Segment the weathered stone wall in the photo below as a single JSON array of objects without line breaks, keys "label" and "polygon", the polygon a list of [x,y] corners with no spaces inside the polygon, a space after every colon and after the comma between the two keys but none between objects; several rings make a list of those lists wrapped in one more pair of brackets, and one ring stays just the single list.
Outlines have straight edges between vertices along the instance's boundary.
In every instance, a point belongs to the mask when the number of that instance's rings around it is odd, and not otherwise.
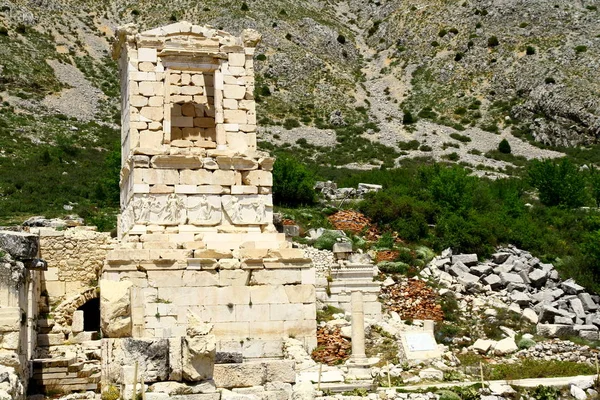
[{"label": "weathered stone wall", "polygon": [[42,272],[42,296],[48,296],[48,305],[57,306],[64,301],[79,295],[88,289],[97,286],[100,272],[108,251],[114,247],[109,233],[103,232],[96,232],[93,227],[76,227],[61,231],[50,228],[39,228],[40,242],[40,255],[48,264],[48,270]]}]

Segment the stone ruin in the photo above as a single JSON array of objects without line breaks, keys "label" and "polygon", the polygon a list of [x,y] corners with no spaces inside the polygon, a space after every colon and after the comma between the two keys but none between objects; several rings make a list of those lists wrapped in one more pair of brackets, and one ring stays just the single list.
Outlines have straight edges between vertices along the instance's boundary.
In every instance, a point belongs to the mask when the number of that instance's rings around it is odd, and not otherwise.
[{"label": "stone ruin", "polygon": [[[273,223],[272,170],[274,159],[256,148],[253,56],[261,35],[252,30],[244,30],[239,38],[219,30],[182,22],[139,33],[132,24],[119,29],[113,53],[121,68],[122,122],[121,208],[116,239],[91,227],[47,225],[43,216],[13,232],[0,232],[0,395],[23,400],[29,384],[31,394],[58,389],[64,392],[117,390],[127,398],[151,385],[145,399],[218,400],[225,397],[217,389],[249,388],[264,385],[262,397],[288,399],[298,378],[293,354],[302,356],[316,347],[316,269],[285,233],[278,233]],[[358,347],[351,368],[359,375],[370,377],[363,347]],[[363,274],[349,276],[356,290],[365,286]],[[351,307],[363,325],[363,299]],[[350,305],[350,291],[335,301]],[[357,335],[364,338],[363,326],[355,328]]]},{"label": "stone ruin", "polygon": [[[245,386],[243,379],[265,380],[271,374],[280,374],[278,381],[294,381],[293,363],[288,361],[241,362],[247,360],[283,357],[283,338],[296,337],[309,349],[316,347],[315,271],[301,250],[294,248],[273,226],[272,176],[273,158],[256,148],[253,55],[261,35],[246,29],[239,38],[214,29],[183,22],[139,33],[132,27],[121,28],[113,50],[121,69],[122,119],[121,213],[118,226],[119,244],[108,253],[100,278],[101,326],[103,334],[103,372],[107,382],[123,382],[122,377],[131,373],[133,358],[141,359],[140,372],[146,381],[180,381],[195,382],[213,379],[219,387]],[[159,353],[162,364],[158,366],[152,361]]]}]

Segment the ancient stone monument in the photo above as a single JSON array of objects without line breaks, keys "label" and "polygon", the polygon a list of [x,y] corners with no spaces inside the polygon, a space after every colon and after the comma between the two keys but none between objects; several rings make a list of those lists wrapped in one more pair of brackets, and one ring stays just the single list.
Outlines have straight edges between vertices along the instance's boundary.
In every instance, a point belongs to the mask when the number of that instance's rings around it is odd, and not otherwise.
[{"label": "ancient stone monument", "polygon": [[[299,338],[309,350],[316,345],[315,272],[302,250],[293,248],[274,228],[272,221],[272,158],[256,149],[253,56],[260,34],[246,29],[239,37],[214,29],[182,22],[139,33],[131,25],[121,28],[113,50],[121,70],[122,126],[121,211],[118,235],[121,244],[108,253],[100,278],[101,327],[105,339],[103,345],[103,371],[105,381],[118,382],[136,358],[147,382],[166,380],[199,381],[214,378],[218,386],[235,386],[234,380],[222,378],[229,367],[244,368],[243,360],[282,356],[282,340],[287,337]],[[164,365],[156,366],[150,351],[161,355]],[[212,365],[225,358],[234,364]],[[270,368],[266,363],[249,365],[255,368]]]}]

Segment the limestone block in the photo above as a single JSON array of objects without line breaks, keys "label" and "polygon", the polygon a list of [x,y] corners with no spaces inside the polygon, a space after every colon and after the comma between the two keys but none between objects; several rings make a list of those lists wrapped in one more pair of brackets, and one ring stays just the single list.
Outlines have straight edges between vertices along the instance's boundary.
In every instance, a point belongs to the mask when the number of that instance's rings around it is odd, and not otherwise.
[{"label": "limestone block", "polygon": [[163,120],[163,108],[161,107],[155,107],[145,106],[147,107],[142,107],[140,111],[140,115],[152,121],[157,121],[159,122]]},{"label": "limestone block", "polygon": [[162,94],[164,89],[163,83],[154,81],[154,79],[148,80],[139,82],[139,93],[144,96],[150,97]]},{"label": "limestone block", "polygon": [[261,270],[257,270],[253,272],[251,283],[259,285],[281,285],[294,284],[301,283],[302,279],[301,274],[301,270],[299,269],[271,270],[263,269]]},{"label": "limestone block", "polygon": [[204,158],[202,159],[203,167],[209,170],[214,170],[219,169],[219,165],[214,158]]},{"label": "limestone block", "polygon": [[[20,344],[21,340],[19,330],[14,332],[9,332],[1,335],[1,345],[2,349],[20,351]],[[61,335],[63,340],[64,340],[64,335]]]},{"label": "limestone block", "polygon": [[167,380],[169,376],[169,340],[161,338],[141,339],[123,338],[125,339],[108,339],[102,341],[102,364],[102,370],[105,375],[110,381],[117,382],[121,381],[121,375],[124,367],[128,367],[133,368],[136,361],[138,362],[138,374],[144,377],[144,381],[148,383]]},{"label": "limestone block", "polygon": [[235,321],[247,321],[251,322],[264,321],[268,321],[270,317],[270,306],[267,304],[256,304],[252,303],[252,305],[248,304],[235,305]]},{"label": "limestone block", "polygon": [[233,305],[241,304],[246,305],[250,303],[250,287],[234,287],[231,286],[227,287],[220,287],[203,289],[202,294],[203,304],[208,305],[224,305],[235,304]]},{"label": "limestone block", "polygon": [[214,181],[215,183],[219,181],[213,178],[213,172],[203,169],[198,170],[181,170],[180,175],[180,179],[179,183],[185,185],[212,185]]},{"label": "limestone block", "polygon": [[[129,78],[133,81],[140,82],[145,81],[149,81],[153,82],[157,81],[157,74],[154,72],[149,72],[133,71],[129,73]],[[139,85],[137,86],[138,90],[133,90],[136,86],[132,86],[132,92],[138,94],[139,92]]]},{"label": "limestone block", "polygon": [[198,287],[219,286],[219,276],[218,272],[214,271],[184,270],[183,274],[183,278],[182,282],[183,286]]},{"label": "limestone block", "polygon": [[263,385],[266,381],[266,367],[264,363],[244,363],[242,364],[218,364],[214,366],[214,371],[213,378],[217,387],[221,388],[244,387],[256,386]]},{"label": "limestone block", "polygon": [[246,61],[244,53],[229,53],[228,58],[230,68],[231,67],[244,67]]},{"label": "limestone block", "polygon": [[223,101],[223,105],[224,109],[238,110],[238,100],[232,99],[224,99]]},{"label": "limestone block", "polygon": [[12,257],[20,259],[32,259],[38,257],[39,241],[39,237],[36,235],[22,232],[4,231],[0,231],[0,248],[9,253]]},{"label": "limestone block", "polygon": [[61,333],[57,333],[59,334],[38,334],[37,337],[37,342],[38,346],[45,346],[43,347],[52,346],[63,345],[65,340],[65,335]]},{"label": "limestone block", "polygon": [[162,106],[164,103],[164,96],[153,96],[148,98],[148,105],[151,106],[155,107]]},{"label": "limestone block", "polygon": [[152,156],[151,164],[153,168],[181,169],[198,169],[202,167],[202,162],[199,157],[195,156],[175,155],[158,155],[153,157]]},{"label": "limestone block", "polygon": [[295,365],[294,361],[290,360],[270,360],[265,362],[266,366],[266,382],[274,382],[295,383],[296,376]]},{"label": "limestone block", "polygon": [[246,92],[246,88],[244,87],[246,86],[225,84],[224,86],[223,93],[224,98],[229,99],[235,99],[240,100],[244,99]]},{"label": "limestone block", "polygon": [[316,320],[297,320],[295,321],[283,321],[284,326],[283,331],[285,336],[296,337],[310,337],[316,335]]},{"label": "limestone block", "polygon": [[137,95],[132,95],[130,99],[130,104],[135,107],[143,107],[147,105],[148,105],[148,97]]},{"label": "limestone block", "polygon": [[224,121],[225,123],[244,124],[248,123],[247,114],[247,112],[243,110],[231,110],[225,109],[224,112]]},{"label": "limestone block", "polygon": [[143,62],[145,62],[156,63],[158,59],[157,56],[157,49],[153,48],[147,48],[141,47],[139,48],[138,49],[138,61]]},{"label": "limestone block", "polygon": [[290,303],[284,286],[282,285],[265,285],[263,286],[254,286],[250,287],[250,298],[254,304]]},{"label": "limestone block", "polygon": [[283,286],[290,303],[310,303],[315,301],[315,289],[313,285],[309,284],[304,284],[300,285],[289,285]]},{"label": "limestone block", "polygon": [[186,95],[199,95],[203,94],[204,91],[202,87],[196,86],[184,86],[182,87],[181,88],[181,94]]},{"label": "limestone block", "polygon": [[270,320],[275,321],[281,321],[302,320],[304,315],[303,304],[270,304]]},{"label": "limestone block", "polygon": [[130,336],[132,327],[131,318],[131,314],[130,289],[132,285],[132,281],[125,281],[113,282],[105,280],[100,280],[101,326],[104,337],[123,337]]},{"label": "limestone block", "polygon": [[264,157],[266,158],[261,158],[259,161],[260,168],[263,170],[270,171],[272,171],[275,159],[271,157]]},{"label": "limestone block", "polygon": [[73,312],[73,314],[71,328],[72,332],[76,334],[76,333],[83,332],[84,330],[84,312],[81,310],[77,310]]},{"label": "limestone block", "polygon": [[236,185],[231,187],[231,194],[234,195],[239,195],[248,194],[252,195],[254,194],[258,194],[258,187],[256,186],[240,185]]},{"label": "limestone block", "polygon": [[250,336],[250,322],[243,322],[237,321],[239,322],[232,322],[216,323],[213,330],[213,334],[221,340],[235,339],[239,341],[240,339],[244,339]]},{"label": "limestone block", "polygon": [[249,272],[241,269],[234,269],[232,270],[221,270],[219,273],[219,286],[246,286],[248,282],[249,276]]},{"label": "limestone block", "polygon": [[139,175],[141,179],[140,183],[134,180],[135,183],[159,184],[174,185],[179,183],[180,179],[178,170],[172,169],[143,169],[134,171],[134,176]]},{"label": "limestone block", "polygon": [[220,185],[225,186],[232,186],[236,184],[235,171],[220,170],[216,170],[213,174],[213,182]]},{"label": "limestone block", "polygon": [[259,170],[254,170],[250,171],[244,171],[242,174],[242,182],[244,185],[261,186],[269,186],[269,187],[273,185],[272,175],[269,171]]},{"label": "limestone block", "polygon": [[212,378],[213,374],[214,362],[216,350],[216,341],[214,335],[201,336],[191,337],[187,336],[183,338],[182,347],[182,375],[184,380],[189,381],[200,381]]},{"label": "limestone block", "polygon": [[158,148],[162,145],[163,137],[163,132],[157,131],[146,130],[140,132],[139,137],[140,143],[140,147],[146,149]]},{"label": "limestone block", "polygon": [[0,310],[0,332],[6,332],[19,331],[21,323],[21,311],[19,307],[2,307]]},{"label": "limestone block", "polygon": [[141,62],[139,63],[138,64],[138,69],[139,71],[148,72],[156,72],[156,66],[154,63],[148,62]]}]

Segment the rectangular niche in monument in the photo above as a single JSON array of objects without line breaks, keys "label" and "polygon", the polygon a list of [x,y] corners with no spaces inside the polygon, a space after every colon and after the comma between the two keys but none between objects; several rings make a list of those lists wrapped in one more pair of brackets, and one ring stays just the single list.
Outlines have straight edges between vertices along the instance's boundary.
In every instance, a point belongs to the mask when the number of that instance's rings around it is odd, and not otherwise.
[{"label": "rectangular niche in monument", "polygon": [[187,71],[167,70],[170,107],[170,144],[174,147],[198,147],[208,149],[216,149],[216,133],[214,87],[214,74],[209,72]]}]

